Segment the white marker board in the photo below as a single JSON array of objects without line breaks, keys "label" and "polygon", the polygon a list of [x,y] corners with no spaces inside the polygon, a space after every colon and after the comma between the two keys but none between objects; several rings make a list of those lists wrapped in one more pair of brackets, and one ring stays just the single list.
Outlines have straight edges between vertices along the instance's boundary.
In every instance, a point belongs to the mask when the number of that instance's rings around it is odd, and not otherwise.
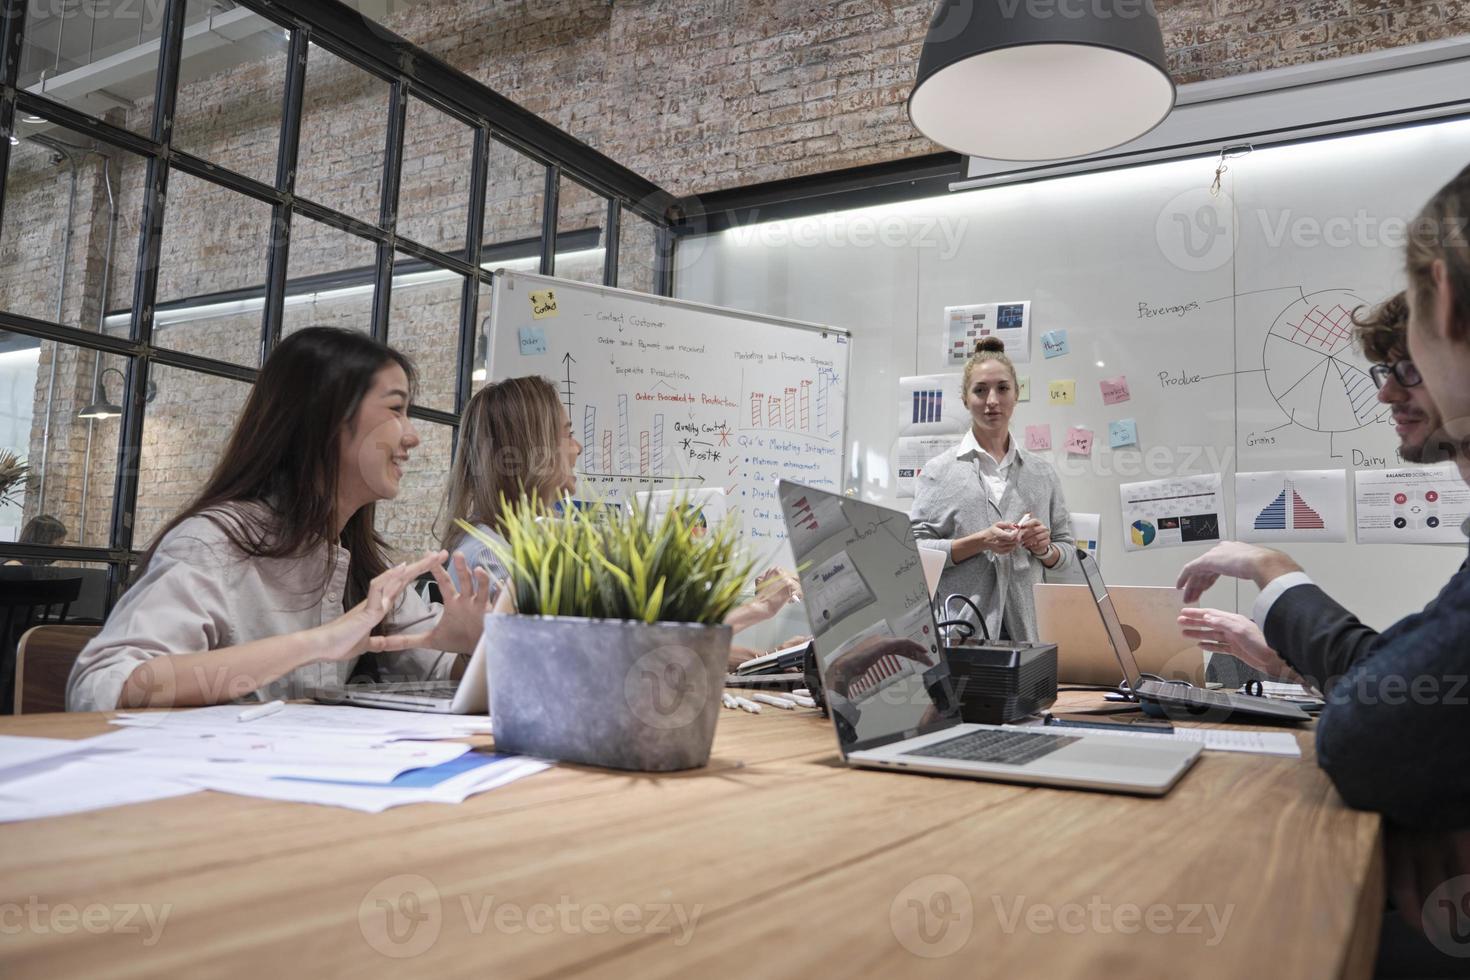
[{"label": "white marker board", "polygon": [[688,488],[724,488],[730,509],[739,513],[750,556],[760,562],[792,562],[774,483],[782,478],[837,491],[843,490],[848,334],[838,329],[567,280],[497,270],[492,301],[490,375],[494,380],[539,374],[555,382],[584,453],[578,463],[578,496],[621,500],[634,491]]}]

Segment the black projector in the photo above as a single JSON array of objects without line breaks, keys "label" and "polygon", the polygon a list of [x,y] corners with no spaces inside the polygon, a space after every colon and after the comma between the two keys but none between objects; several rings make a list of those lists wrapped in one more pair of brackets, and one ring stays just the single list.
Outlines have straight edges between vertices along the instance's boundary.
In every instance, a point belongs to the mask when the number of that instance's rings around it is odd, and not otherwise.
[{"label": "black projector", "polygon": [[949,643],[945,648],[954,690],[960,704],[962,720],[968,723],[1001,724],[1017,722],[1051,707],[1055,703],[1058,689],[1058,661],[1056,644],[1002,642]]}]

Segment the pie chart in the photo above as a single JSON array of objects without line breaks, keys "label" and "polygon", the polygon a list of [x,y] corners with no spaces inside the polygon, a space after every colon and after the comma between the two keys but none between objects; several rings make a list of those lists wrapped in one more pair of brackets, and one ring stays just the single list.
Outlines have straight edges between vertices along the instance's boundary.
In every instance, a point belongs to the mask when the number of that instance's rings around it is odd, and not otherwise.
[{"label": "pie chart", "polygon": [[1327,290],[1306,295],[1281,313],[1267,335],[1263,355],[1267,385],[1278,406],[1297,425],[1320,432],[1346,432],[1368,425],[1389,413],[1390,409],[1377,401],[1377,390],[1353,344],[1352,311],[1365,303],[1360,297],[1343,290]]},{"label": "pie chart", "polygon": [[1150,521],[1138,520],[1131,523],[1130,532],[1133,543],[1139,547],[1146,547],[1154,542],[1156,535],[1156,529]]}]

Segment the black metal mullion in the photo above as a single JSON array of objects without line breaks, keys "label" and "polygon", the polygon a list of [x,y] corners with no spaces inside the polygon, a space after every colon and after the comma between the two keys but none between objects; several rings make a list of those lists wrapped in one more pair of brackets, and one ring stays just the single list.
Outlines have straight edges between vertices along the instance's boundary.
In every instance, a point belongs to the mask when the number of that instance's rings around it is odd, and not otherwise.
[{"label": "black metal mullion", "polygon": [[673,250],[676,244],[676,238],[670,227],[658,226],[655,230],[655,280],[654,285],[656,294],[671,297],[673,293]]},{"label": "black metal mullion", "polygon": [[539,272],[543,275],[551,276],[555,274],[555,263],[559,202],[560,167],[554,164],[546,167],[543,201],[541,254]]},{"label": "black metal mullion", "polygon": [[6,311],[0,309],[0,329],[23,335],[89,349],[125,356],[134,356],[141,352],[140,345],[129,339],[61,325]]},{"label": "black metal mullion", "polygon": [[410,417],[421,420],[429,421],[448,426],[457,427],[459,422],[459,416],[454,413],[423,407],[416,405],[411,405],[408,413]]},{"label": "black metal mullion", "polygon": [[278,141],[278,155],[275,188],[285,199],[274,205],[270,240],[268,244],[266,289],[261,329],[259,363],[263,364],[281,337],[284,320],[284,304],[289,263],[289,249],[302,117],[310,35],[308,29],[298,28],[291,32],[283,97],[282,119]]},{"label": "black metal mullion", "polygon": [[377,266],[372,315],[372,336],[381,342],[388,342],[392,284],[392,274],[396,251],[394,237],[396,226],[409,84],[401,78],[393,82],[390,90],[389,111],[380,195],[379,225],[388,233],[377,245]]},{"label": "black metal mullion", "polygon": [[141,347],[141,354],[128,362],[115,477],[110,544],[114,550],[127,550],[132,548],[151,344],[167,192],[168,174],[167,150],[172,137],[186,14],[186,0],[168,0],[160,39],[161,57],[156,85],[152,139],[163,147],[162,155],[149,158],[146,169],[144,215],[134,287],[131,339]]},{"label": "black metal mullion", "polygon": [[103,121],[74,109],[62,103],[21,90],[16,90],[16,106],[25,112],[37,114],[57,124],[143,156],[159,156],[163,149],[155,140]]},{"label": "black metal mullion", "polygon": [[201,180],[218,185],[262,203],[272,204],[279,203],[282,197],[273,187],[224,167],[210,162],[187,152],[175,148],[170,151],[170,165],[171,169]]},{"label": "black metal mullion", "polygon": [[14,132],[14,122],[16,109],[15,88],[17,83],[23,44],[27,0],[4,0],[0,13],[4,18],[3,29],[0,33],[0,81],[3,86],[3,94],[0,98],[0,217],[4,214],[5,194],[11,151],[10,135]]},{"label": "black metal mullion", "polygon": [[620,240],[621,204],[616,198],[608,198],[604,237],[604,247],[605,251],[603,277],[604,285],[615,287],[618,285],[618,271]]},{"label": "black metal mullion", "polygon": [[[490,135],[487,125],[478,125],[474,131],[466,236],[465,256],[468,263],[475,267],[476,274],[466,278],[461,302],[459,355],[455,409],[462,416],[471,394],[474,360],[480,330],[478,320],[478,303],[481,287],[478,275],[483,252],[484,214],[487,191],[490,145]],[[459,430],[456,425],[453,434],[453,453],[457,453]]]}]

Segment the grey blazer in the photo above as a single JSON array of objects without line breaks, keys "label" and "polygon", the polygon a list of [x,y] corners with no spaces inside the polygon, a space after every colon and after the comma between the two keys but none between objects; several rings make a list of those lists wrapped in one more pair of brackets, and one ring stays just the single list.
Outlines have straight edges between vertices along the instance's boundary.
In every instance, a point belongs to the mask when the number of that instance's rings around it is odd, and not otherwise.
[{"label": "grey blazer", "polygon": [[[1043,579],[1044,567],[1036,557],[1018,548],[1024,559],[984,551],[956,564],[950,554],[952,540],[982,530],[1000,520],[1016,522],[1028,512],[1049,526],[1052,541],[1060,547],[1062,556],[1051,572],[1063,572],[1076,563],[1075,543],[1058,474],[1048,460],[1017,446],[1017,457],[1010,469],[999,509],[992,503],[984,487],[975,458],[957,458],[958,445],[929,461],[920,472],[910,516],[913,530],[920,546],[943,551],[947,555],[937,594],[938,602],[954,592],[969,596],[982,611],[991,638],[999,638],[1002,623],[1011,640],[1038,640],[1032,586]],[[951,611],[952,617],[974,622],[975,615],[956,600]]]}]

